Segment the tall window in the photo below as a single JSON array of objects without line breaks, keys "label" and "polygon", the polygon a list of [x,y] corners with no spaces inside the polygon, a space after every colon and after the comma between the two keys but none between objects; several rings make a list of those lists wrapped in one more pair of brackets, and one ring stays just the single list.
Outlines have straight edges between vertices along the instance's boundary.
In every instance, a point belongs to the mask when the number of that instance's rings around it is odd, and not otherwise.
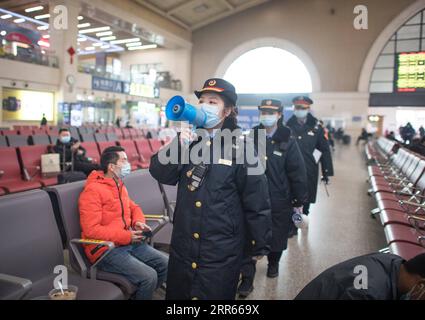
[{"label": "tall window", "polygon": [[312,92],[312,82],[311,77],[306,67],[298,57],[289,52],[282,49],[271,47],[262,47],[250,51],[237,58],[225,73],[224,78],[234,84],[238,93],[254,94],[275,93],[307,93]]}]

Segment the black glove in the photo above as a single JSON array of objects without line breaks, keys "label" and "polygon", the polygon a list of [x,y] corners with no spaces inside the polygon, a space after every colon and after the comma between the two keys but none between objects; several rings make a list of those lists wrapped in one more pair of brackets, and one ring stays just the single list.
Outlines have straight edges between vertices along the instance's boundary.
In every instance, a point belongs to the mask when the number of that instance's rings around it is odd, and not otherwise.
[{"label": "black glove", "polygon": [[327,185],[329,185],[329,177],[327,176],[322,176],[321,181],[322,181]]}]

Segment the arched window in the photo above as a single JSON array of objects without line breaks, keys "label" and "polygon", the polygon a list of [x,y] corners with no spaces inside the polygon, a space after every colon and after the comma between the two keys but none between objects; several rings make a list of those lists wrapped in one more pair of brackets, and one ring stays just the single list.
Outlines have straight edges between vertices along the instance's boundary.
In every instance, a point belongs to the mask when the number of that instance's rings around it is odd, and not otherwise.
[{"label": "arched window", "polygon": [[254,94],[275,93],[307,93],[312,92],[312,80],[310,74],[302,61],[295,55],[285,50],[272,47],[262,47],[247,52],[242,55],[232,63],[225,73],[224,78],[234,84],[238,93]]},{"label": "arched window", "polygon": [[423,10],[415,15],[402,25],[390,38],[384,47],[375,63],[369,85],[369,91],[372,93],[390,93],[394,92],[394,83],[397,79],[396,60],[398,60],[400,53],[421,52],[425,51],[425,15]]}]

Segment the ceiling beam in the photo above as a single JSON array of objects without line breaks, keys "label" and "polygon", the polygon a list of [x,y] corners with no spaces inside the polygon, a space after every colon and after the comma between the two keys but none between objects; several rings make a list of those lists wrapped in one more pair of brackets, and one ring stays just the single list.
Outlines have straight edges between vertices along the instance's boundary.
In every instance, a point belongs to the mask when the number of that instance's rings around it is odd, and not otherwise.
[{"label": "ceiling beam", "polygon": [[171,15],[175,13],[181,9],[186,7],[188,6],[192,6],[190,5],[195,4],[199,2],[199,0],[189,0],[189,1],[182,3],[179,5],[170,10],[166,11],[167,15]]},{"label": "ceiling beam", "polygon": [[233,11],[235,8],[228,0],[221,0],[223,4],[225,4],[229,9]]},{"label": "ceiling beam", "polygon": [[190,26],[185,23],[182,21],[172,16],[167,14],[166,12],[151,4],[146,1],[137,1],[135,2],[151,10],[165,18],[166,18],[177,24],[187,30],[191,30]]},{"label": "ceiling beam", "polygon": [[203,21],[193,25],[191,29],[194,31],[207,25],[227,17],[255,6],[266,2],[270,0],[253,0],[245,4],[241,5],[237,7],[232,11],[225,12],[204,20]]}]

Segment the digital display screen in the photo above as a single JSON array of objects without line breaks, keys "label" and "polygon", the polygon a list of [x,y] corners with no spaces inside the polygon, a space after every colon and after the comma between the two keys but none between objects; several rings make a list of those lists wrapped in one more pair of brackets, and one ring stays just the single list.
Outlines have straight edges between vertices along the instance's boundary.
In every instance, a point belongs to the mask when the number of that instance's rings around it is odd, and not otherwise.
[{"label": "digital display screen", "polygon": [[399,53],[396,57],[396,65],[395,88],[396,92],[425,92],[425,52],[412,52],[410,53]]}]

